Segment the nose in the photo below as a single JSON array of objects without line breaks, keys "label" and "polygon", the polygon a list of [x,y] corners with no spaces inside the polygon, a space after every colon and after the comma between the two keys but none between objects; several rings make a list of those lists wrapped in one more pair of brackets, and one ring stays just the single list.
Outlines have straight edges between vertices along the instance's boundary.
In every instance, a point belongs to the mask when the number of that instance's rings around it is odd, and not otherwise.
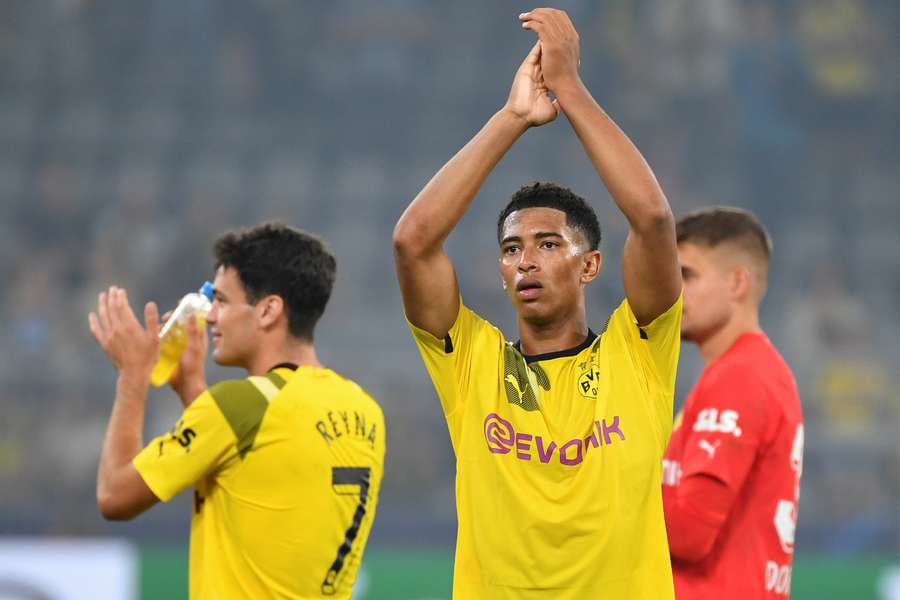
[{"label": "nose", "polygon": [[213,324],[217,321],[218,303],[213,300],[210,310],[207,314],[205,319],[208,324]]},{"label": "nose", "polygon": [[523,249],[520,254],[520,259],[517,267],[518,271],[525,273],[536,270],[538,269],[538,265],[534,258],[534,250]]}]

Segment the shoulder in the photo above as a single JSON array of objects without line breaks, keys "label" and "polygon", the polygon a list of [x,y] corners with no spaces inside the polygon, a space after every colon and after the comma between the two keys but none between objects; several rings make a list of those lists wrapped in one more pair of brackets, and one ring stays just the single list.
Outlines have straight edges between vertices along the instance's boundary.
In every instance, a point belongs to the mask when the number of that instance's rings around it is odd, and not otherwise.
[{"label": "shoulder", "polygon": [[716,386],[724,384],[732,386],[744,386],[761,390],[771,390],[786,384],[793,385],[793,376],[785,360],[764,334],[747,334],[736,342],[726,353],[706,369],[702,378],[706,384]]},{"label": "shoulder", "polygon": [[502,348],[506,338],[496,326],[467,307],[461,300],[459,312],[449,331],[442,339],[438,339],[428,332],[407,321],[417,344],[421,349],[438,356],[455,356],[460,354],[459,350],[477,347],[478,351],[488,351],[491,347]]},{"label": "shoulder", "polygon": [[251,447],[267,409],[270,400],[258,379],[270,380],[266,378],[248,378],[222,381],[210,387],[207,392],[210,402],[214,403],[235,435],[239,451],[242,455]]},{"label": "shoulder", "polygon": [[475,312],[461,302],[460,311],[456,321],[447,336],[461,340],[468,337],[475,341],[482,339],[498,340],[505,343],[505,339],[502,333],[494,324]]},{"label": "shoulder", "polygon": [[706,368],[703,374],[702,381],[705,387],[723,385],[751,385],[758,384],[761,380],[759,372],[755,368],[753,357],[748,355],[738,355],[732,354],[721,358]]},{"label": "shoulder", "polygon": [[272,404],[277,407],[285,402],[301,401],[307,406],[323,411],[336,410],[350,410],[359,412],[383,421],[383,412],[379,404],[369,392],[354,380],[327,367],[315,368],[300,368],[284,388],[284,393]]},{"label": "shoulder", "polygon": [[264,385],[260,380],[272,381],[264,377],[250,377],[243,379],[233,379],[221,381],[211,386],[204,395],[208,395],[209,400],[219,407],[224,412],[231,412],[245,406],[256,404],[260,401],[267,401]]},{"label": "shoulder", "polygon": [[701,411],[698,420],[709,418],[715,420],[715,414],[724,415],[727,410],[739,416],[745,429],[754,424],[758,430],[766,422],[776,418],[779,410],[772,379],[766,375],[765,369],[761,367],[754,351],[743,348],[732,348],[704,371],[690,400],[692,411]]},{"label": "shoulder", "polygon": [[347,401],[365,410],[378,416],[383,420],[383,411],[376,399],[364,388],[354,380],[332,371],[339,385],[343,388],[343,394]]},{"label": "shoulder", "polygon": [[645,340],[654,342],[660,339],[670,338],[674,332],[680,333],[680,328],[683,298],[681,294],[670,307],[647,324],[641,326],[627,299],[623,300],[613,312],[606,324],[604,331],[608,331],[614,335],[623,335],[628,341]]}]

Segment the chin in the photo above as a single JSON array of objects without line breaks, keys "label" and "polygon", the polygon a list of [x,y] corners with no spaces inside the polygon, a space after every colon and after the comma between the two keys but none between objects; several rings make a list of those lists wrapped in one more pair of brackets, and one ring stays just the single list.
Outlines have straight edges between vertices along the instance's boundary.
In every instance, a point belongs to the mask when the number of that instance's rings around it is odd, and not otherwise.
[{"label": "chin", "polygon": [[212,358],[214,362],[218,365],[223,366],[235,366],[234,360],[218,350],[214,350],[212,353]]},{"label": "chin", "polygon": [[554,311],[534,305],[537,303],[518,305],[517,310],[519,318],[533,325],[541,325],[553,321]]}]

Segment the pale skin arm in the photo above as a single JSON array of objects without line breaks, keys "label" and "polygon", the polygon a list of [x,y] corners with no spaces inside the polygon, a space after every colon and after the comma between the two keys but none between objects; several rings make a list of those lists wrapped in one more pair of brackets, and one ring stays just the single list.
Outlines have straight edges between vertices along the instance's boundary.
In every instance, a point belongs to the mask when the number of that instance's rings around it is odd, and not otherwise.
[{"label": "pale skin arm", "polygon": [[560,10],[541,8],[520,15],[522,27],[537,32],[542,49],[541,58],[542,73],[547,86],[556,96],[556,102],[567,117],[601,179],[618,207],[625,216],[630,227],[623,254],[623,278],[626,297],[640,324],[647,324],[674,304],[683,287],[678,263],[674,219],[669,204],[651,169],[635,146],[594,100],[579,76],[579,37],[567,14]]},{"label": "pale skin arm", "polygon": [[406,315],[411,323],[439,338],[446,337],[459,311],[459,292],[454,267],[443,247],[444,242],[464,214],[487,177],[509,149],[528,128],[552,121],[557,116],[557,109],[549,99],[540,68],[541,44],[536,44],[517,71],[506,105],[492,117],[478,133],[426,185],[407,208],[396,224],[393,237],[395,263]]},{"label": "pale skin arm", "polygon": [[97,498],[99,510],[104,517],[111,520],[130,520],[159,501],[137,471],[132,462],[143,447],[143,430],[146,398],[151,372],[159,352],[158,329],[158,311],[154,303],[147,303],[144,312],[146,328],[141,326],[130,307],[125,290],[112,286],[108,291],[99,295],[97,312],[89,315],[90,330],[119,373],[114,402],[100,457],[97,480]]}]

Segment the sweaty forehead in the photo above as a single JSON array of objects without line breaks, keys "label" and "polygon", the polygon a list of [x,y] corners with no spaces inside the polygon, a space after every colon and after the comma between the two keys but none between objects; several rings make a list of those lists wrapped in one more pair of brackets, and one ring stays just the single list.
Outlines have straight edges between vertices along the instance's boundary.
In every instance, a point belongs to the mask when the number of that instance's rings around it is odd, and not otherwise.
[{"label": "sweaty forehead", "polygon": [[566,214],[561,210],[545,207],[534,207],[516,210],[508,215],[503,224],[501,239],[512,236],[524,237],[539,232],[554,232],[566,237],[574,238],[578,233],[567,224]]}]

